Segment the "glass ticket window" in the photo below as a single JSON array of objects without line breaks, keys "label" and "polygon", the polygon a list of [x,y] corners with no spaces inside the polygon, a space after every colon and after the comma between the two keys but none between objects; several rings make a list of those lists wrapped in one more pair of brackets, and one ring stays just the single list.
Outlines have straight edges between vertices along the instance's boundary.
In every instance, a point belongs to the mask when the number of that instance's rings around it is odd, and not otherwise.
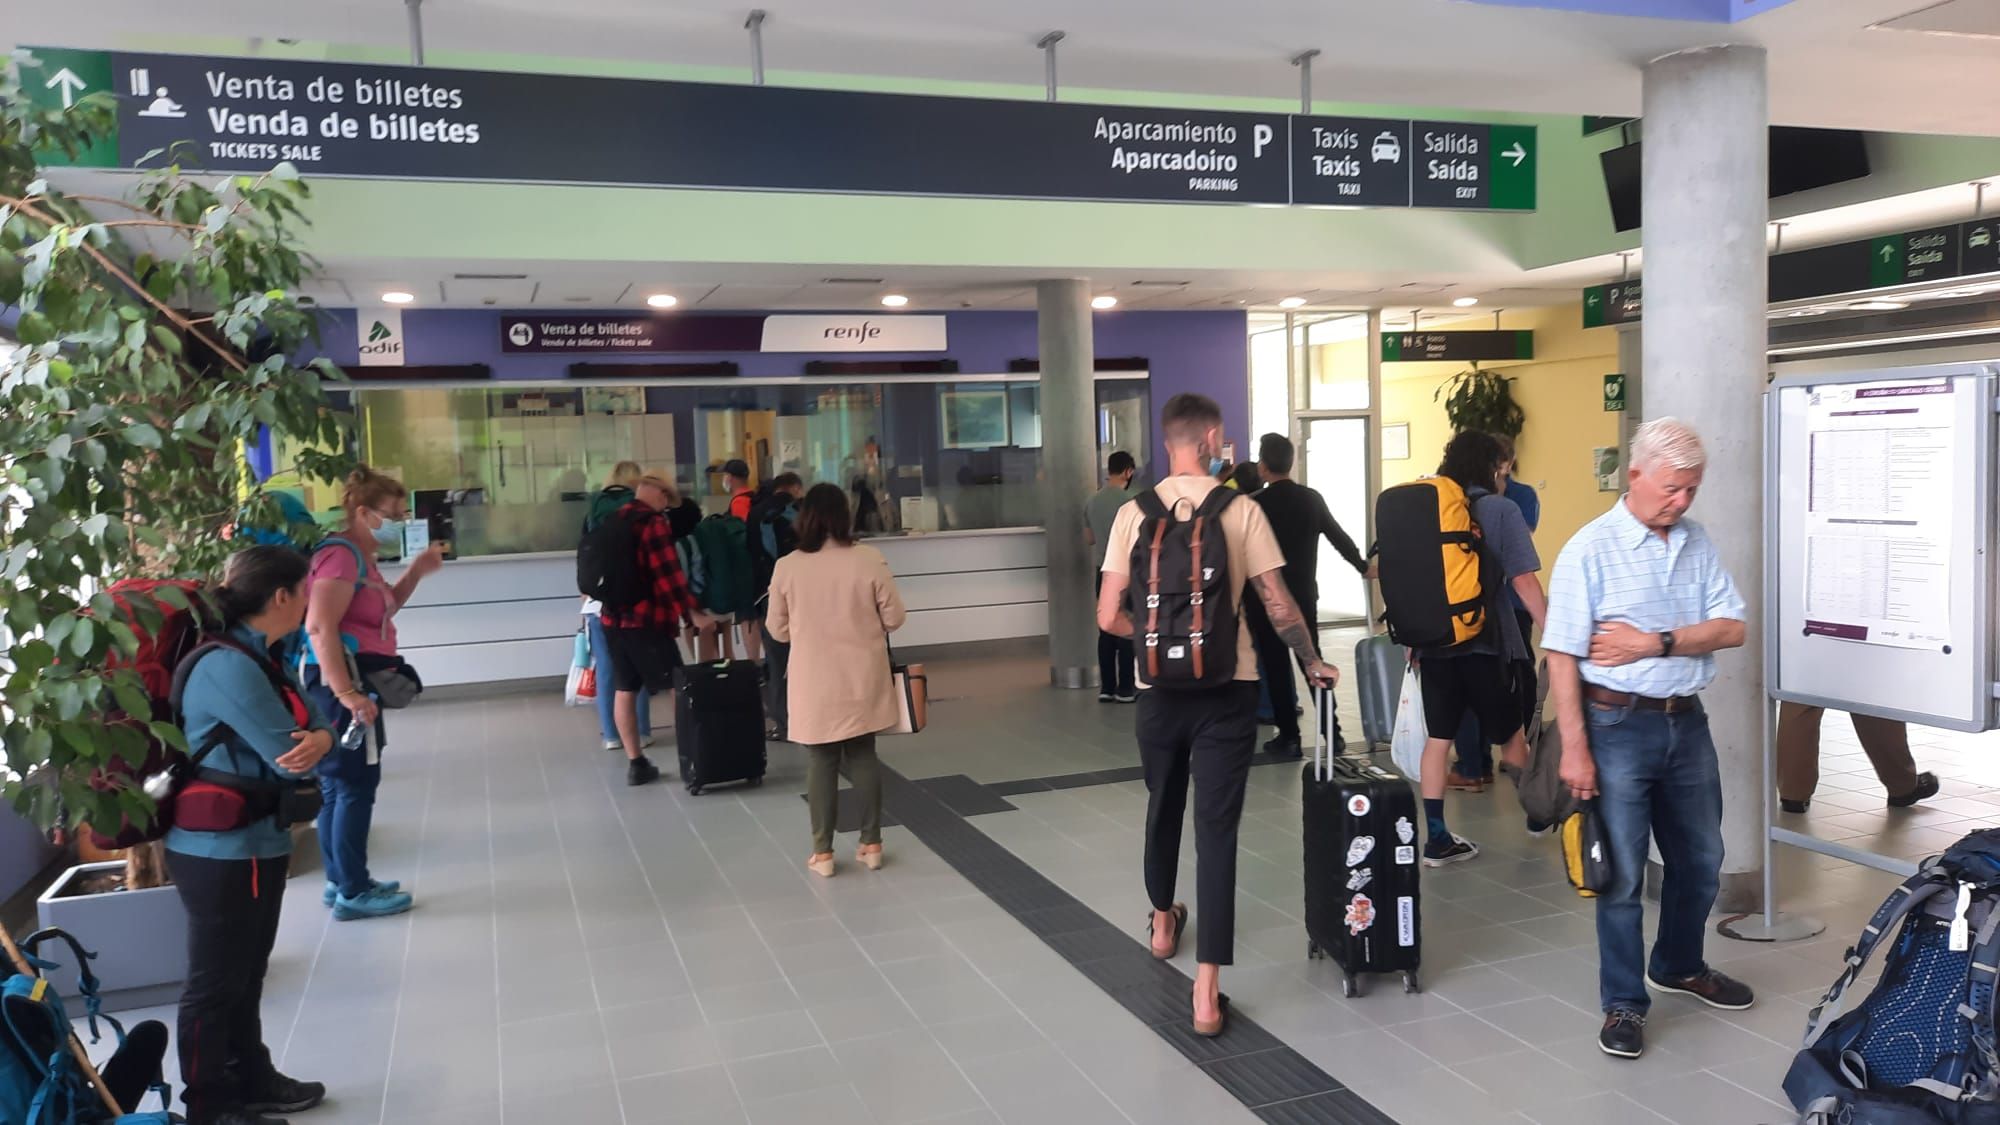
[{"label": "glass ticket window", "polygon": [[[830,481],[848,492],[862,536],[1040,526],[1043,430],[1037,378],[1026,376],[898,377],[880,382],[707,380],[623,386],[509,383],[441,386],[364,386],[335,392],[354,411],[357,455],[399,479],[411,490],[412,513],[458,558],[573,550],[590,500],[624,460],[672,480],[709,513],[725,511],[729,501],[720,468],[732,459],[745,461],[753,488],[781,473],[794,472],[809,486]],[[1106,374],[1096,383],[1098,465],[1121,448],[1138,458],[1145,478],[1152,450],[1149,386],[1142,375]],[[337,502],[337,488],[306,487],[307,503],[318,512]]]}]

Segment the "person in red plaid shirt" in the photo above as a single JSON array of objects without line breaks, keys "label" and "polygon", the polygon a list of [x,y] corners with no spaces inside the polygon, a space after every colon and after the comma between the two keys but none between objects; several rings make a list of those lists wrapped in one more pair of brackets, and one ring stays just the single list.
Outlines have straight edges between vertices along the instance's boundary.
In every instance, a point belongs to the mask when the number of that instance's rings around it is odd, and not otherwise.
[{"label": "person in red plaid shirt", "polygon": [[664,512],[680,502],[673,484],[650,474],[634,483],[635,499],[610,517],[632,522],[636,549],[630,563],[646,574],[645,593],[635,604],[615,610],[607,605],[600,616],[612,665],[615,694],[614,718],[628,761],[628,785],[640,786],[659,778],[659,770],[642,751],[636,715],[636,697],[641,690],[671,691],[673,670],[681,664],[676,639],[683,621],[705,629],[715,620],[699,610],[673,544],[673,534]]}]

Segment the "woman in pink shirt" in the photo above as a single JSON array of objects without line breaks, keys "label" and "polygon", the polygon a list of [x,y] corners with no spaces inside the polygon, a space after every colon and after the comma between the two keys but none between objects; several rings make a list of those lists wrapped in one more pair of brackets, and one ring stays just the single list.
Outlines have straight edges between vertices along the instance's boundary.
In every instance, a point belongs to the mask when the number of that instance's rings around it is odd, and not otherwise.
[{"label": "woman in pink shirt", "polygon": [[370,674],[400,667],[393,619],[422,579],[441,568],[443,547],[435,546],[411,560],[402,578],[391,586],[375,561],[380,546],[400,543],[407,516],[407,490],[401,482],[363,466],[348,477],[343,497],[345,520],[341,529],[318,545],[312,554],[306,623],[310,651],[302,679],[309,693],[342,736],[318,768],[324,804],[317,824],[328,881],[323,897],[339,920],[393,915],[410,909],[414,899],[396,883],[375,881],[368,870],[367,841],[381,772],[380,753],[386,742],[378,689],[367,680]]}]

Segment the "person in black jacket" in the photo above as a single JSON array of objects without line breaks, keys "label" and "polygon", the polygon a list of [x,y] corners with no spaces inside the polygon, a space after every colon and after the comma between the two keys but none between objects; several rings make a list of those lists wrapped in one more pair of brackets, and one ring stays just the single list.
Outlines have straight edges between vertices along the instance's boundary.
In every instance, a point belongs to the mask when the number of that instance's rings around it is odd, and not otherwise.
[{"label": "person in black jacket", "polygon": [[[747,519],[747,545],[753,564],[756,598],[750,615],[761,624],[767,610],[770,585],[777,561],[794,551],[799,543],[795,527],[799,501],[806,490],[798,473],[786,472],[772,478],[753,500]],[[785,681],[789,658],[789,645],[767,635],[764,639],[767,727],[767,739],[781,741],[786,739],[788,711]]]},{"label": "person in black jacket", "polygon": [[[1260,439],[1258,468],[1265,485],[1251,497],[1262,506],[1286,560],[1282,573],[1284,583],[1305,616],[1318,648],[1317,589],[1318,544],[1323,535],[1364,578],[1375,578],[1373,568],[1331,514],[1321,494],[1290,479],[1296,456],[1294,443],[1278,433],[1267,433]],[[1245,613],[1252,630],[1277,732],[1263,749],[1274,755],[1296,757],[1303,755],[1292,656],[1256,599],[1245,604]],[[1337,717],[1326,717],[1336,750],[1342,748]]]}]

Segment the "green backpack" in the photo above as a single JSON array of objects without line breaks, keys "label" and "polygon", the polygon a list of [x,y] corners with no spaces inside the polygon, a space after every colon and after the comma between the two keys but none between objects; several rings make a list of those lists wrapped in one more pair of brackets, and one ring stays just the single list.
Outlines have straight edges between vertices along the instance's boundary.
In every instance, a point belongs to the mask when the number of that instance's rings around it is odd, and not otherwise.
[{"label": "green backpack", "polygon": [[697,564],[688,568],[691,587],[699,604],[710,613],[731,614],[749,610],[754,598],[754,576],[745,521],[718,513],[703,519],[689,537]]}]

